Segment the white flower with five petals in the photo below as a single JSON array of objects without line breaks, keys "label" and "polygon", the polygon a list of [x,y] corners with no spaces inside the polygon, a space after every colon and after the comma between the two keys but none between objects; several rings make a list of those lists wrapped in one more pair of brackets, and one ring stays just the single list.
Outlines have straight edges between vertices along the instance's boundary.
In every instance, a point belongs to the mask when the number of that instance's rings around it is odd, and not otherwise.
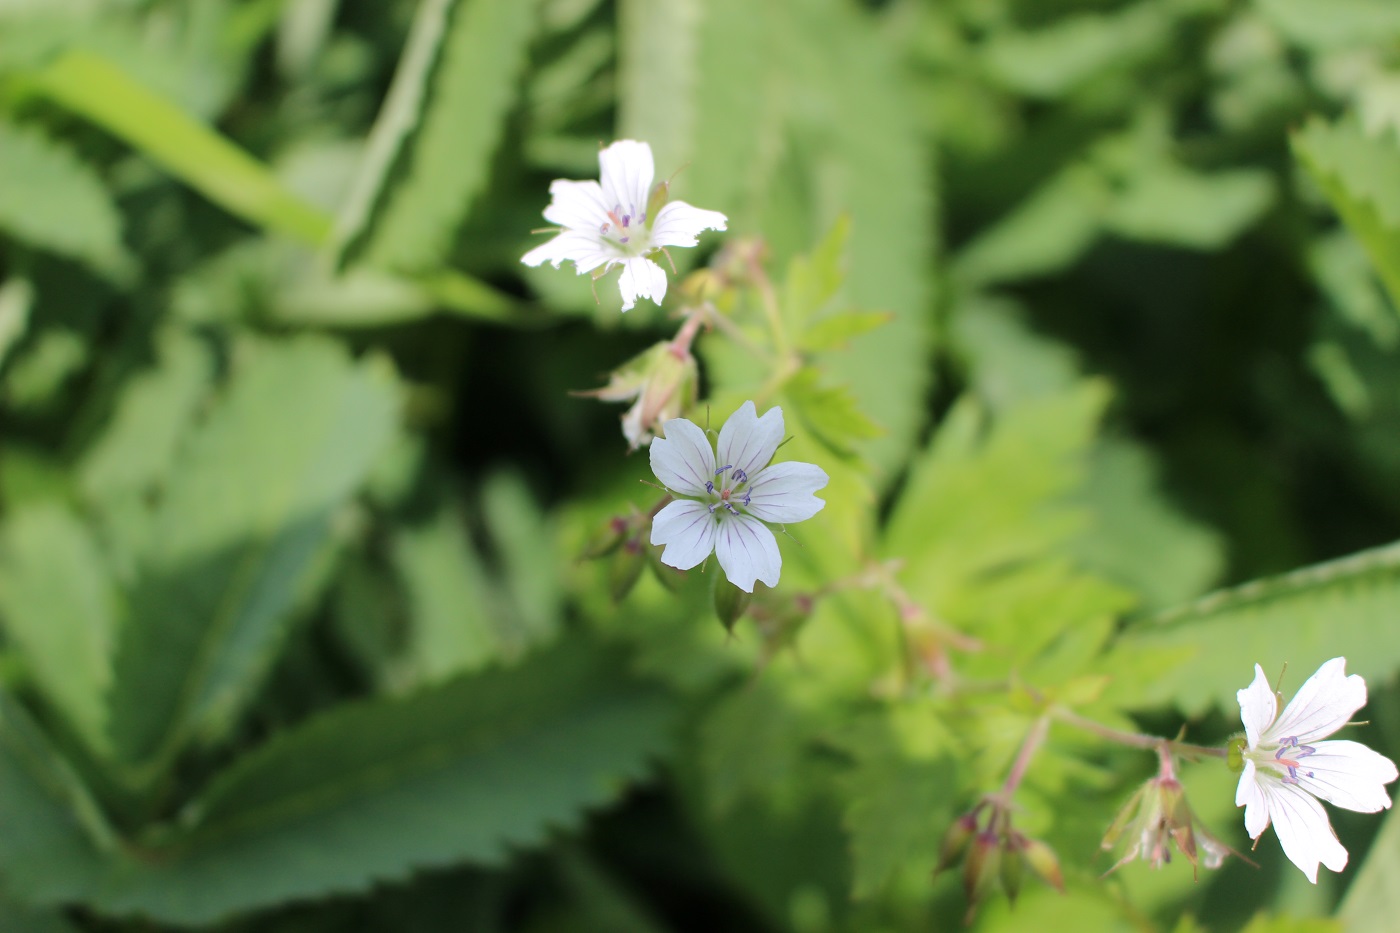
[{"label": "white flower with five petals", "polygon": [[653,545],[666,545],[660,561],[681,570],[691,569],[714,552],[728,580],[740,589],[751,593],[756,579],[771,587],[778,583],[782,559],[774,536],[763,522],[792,523],[809,519],[826,505],[813,494],[828,483],[827,473],[813,464],[798,462],[769,463],[783,438],[784,424],[781,408],[772,408],[759,419],[753,401],[747,401],[722,425],[715,450],[705,432],[686,418],[666,421],[663,438],[654,439],[649,450],[652,469],[659,480],[677,498],[655,515],[650,540]]},{"label": "white flower with five petals", "polygon": [[666,273],[648,257],[664,247],[694,247],[700,232],[707,229],[726,230],[727,219],[723,213],[700,209],[680,201],[667,201],[664,183],[653,193],[654,159],[648,143],[621,139],[599,152],[600,182],[559,179],[550,183],[551,202],[544,211],[544,217],[561,228],[551,241],[529,251],[521,260],[531,267],[550,260],[557,269],[563,261],[573,261],[578,274],[594,271],[596,279],[618,264],[624,267],[619,284],[625,312],[634,306],[637,298],[647,298],[660,305],[667,289]]},{"label": "white flower with five petals", "polygon": [[1237,693],[1246,732],[1243,767],[1236,793],[1236,805],[1245,807],[1245,824],[1250,837],[1257,840],[1271,822],[1286,856],[1316,884],[1319,863],[1339,872],[1347,865],[1348,853],[1337,838],[1317,798],[1356,812],[1377,812],[1392,805],[1384,785],[1398,779],[1395,763],[1360,743],[1343,740],[1320,741],[1343,727],[1367,701],[1367,687],[1361,675],[1345,675],[1345,657],[1327,661],[1307,680],[1280,715],[1277,697],[1260,666],[1256,664],[1254,682]]}]

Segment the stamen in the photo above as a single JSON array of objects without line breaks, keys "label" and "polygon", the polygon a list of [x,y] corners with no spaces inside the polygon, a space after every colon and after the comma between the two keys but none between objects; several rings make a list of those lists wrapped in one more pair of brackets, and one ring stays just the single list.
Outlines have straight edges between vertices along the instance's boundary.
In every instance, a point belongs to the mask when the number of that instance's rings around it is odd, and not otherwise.
[{"label": "stamen", "polygon": [[645,225],[647,220],[647,213],[644,211],[639,218],[639,224]]},{"label": "stamen", "polygon": [[736,484],[741,484],[747,481],[748,478],[746,472],[741,468],[734,470],[732,477]]},{"label": "stamen", "polygon": [[713,514],[720,505],[719,501],[714,503],[711,503],[708,507],[710,514]]},{"label": "stamen", "polygon": [[715,490],[714,489],[714,485],[712,481],[706,481],[706,488],[708,493],[713,494]]},{"label": "stamen", "polygon": [[622,217],[622,226],[626,227],[630,226],[631,214],[624,214]]},{"label": "stamen", "polygon": [[724,472],[732,468],[732,464],[721,467],[715,471],[714,475],[718,476]]},{"label": "stamen", "polygon": [[751,494],[745,491],[743,503],[747,508],[749,506],[751,499]]},{"label": "stamen", "polygon": [[620,238],[620,243],[624,244],[629,242],[629,237],[624,236]]},{"label": "stamen", "polygon": [[600,228],[600,234],[605,235],[607,234],[609,230],[610,224],[604,221]]},{"label": "stamen", "polygon": [[737,510],[731,503],[726,500],[723,503],[723,505],[727,510],[736,515],[740,514]]}]

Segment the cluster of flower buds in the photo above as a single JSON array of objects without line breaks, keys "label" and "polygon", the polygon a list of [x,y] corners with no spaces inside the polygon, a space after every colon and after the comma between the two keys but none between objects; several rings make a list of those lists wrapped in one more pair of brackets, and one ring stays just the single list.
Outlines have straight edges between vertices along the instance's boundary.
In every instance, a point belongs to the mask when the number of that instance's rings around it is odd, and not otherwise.
[{"label": "cluster of flower buds", "polygon": [[1208,869],[1218,868],[1228,854],[1240,855],[1200,826],[1186,799],[1184,788],[1176,777],[1170,753],[1164,748],[1159,750],[1161,772],[1137,790],[1115,818],[1102,842],[1103,850],[1112,850],[1122,836],[1126,838],[1124,854],[1105,874],[1111,873],[1129,862],[1141,858],[1157,869],[1171,862],[1171,845],[1193,866],[1193,874],[1198,875],[1200,862]]},{"label": "cluster of flower buds", "polygon": [[580,556],[582,560],[608,559],[608,591],[615,602],[619,602],[627,596],[640,578],[643,571],[648,568],[659,581],[669,589],[676,589],[684,577],[683,573],[661,563],[659,559],[660,549],[648,543],[652,516],[635,513],[627,516],[614,516],[599,530],[585,547]]},{"label": "cluster of flower buds", "polygon": [[[1010,810],[996,797],[987,797],[972,810],[958,818],[945,834],[934,876],[962,861],[963,866],[962,879],[968,903],[967,918],[970,922],[979,904],[1000,887],[1013,904],[1019,894],[1026,866],[1044,882],[1064,893],[1063,878],[1058,859],[1053,850],[1043,841],[1027,837],[1012,826]],[[982,821],[984,810],[987,814],[985,826]]]}]

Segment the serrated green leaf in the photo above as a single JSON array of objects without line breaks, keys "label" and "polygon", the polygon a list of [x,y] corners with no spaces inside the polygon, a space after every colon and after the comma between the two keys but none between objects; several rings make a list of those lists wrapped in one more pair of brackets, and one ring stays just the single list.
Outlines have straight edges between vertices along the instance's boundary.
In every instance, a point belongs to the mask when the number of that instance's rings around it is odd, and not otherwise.
[{"label": "serrated green leaf", "polygon": [[1395,917],[1400,915],[1400,892],[1394,882],[1400,869],[1400,821],[1393,813],[1386,816],[1363,864],[1352,879],[1337,912],[1342,929],[1356,933],[1387,933]]},{"label": "serrated green leaf", "polygon": [[880,437],[885,431],[861,411],[848,386],[821,385],[821,373],[814,367],[805,367],[784,385],[783,396],[789,401],[806,428],[828,449],[841,456],[853,456],[860,442]]},{"label": "serrated green leaf", "polygon": [[1294,153],[1321,188],[1353,234],[1360,240],[1389,293],[1393,305],[1400,308],[1400,148],[1391,140],[1366,136],[1350,123],[1330,124],[1316,117],[1292,135],[1291,142]]},{"label": "serrated green leaf", "polygon": [[70,149],[38,131],[0,120],[0,222],[0,229],[31,246],[80,261],[98,273],[123,280],[131,271],[131,260],[122,242],[122,219],[115,204],[95,170],[79,159]]},{"label": "serrated green leaf", "polygon": [[799,348],[807,352],[822,352],[848,348],[850,340],[890,323],[894,317],[891,313],[882,311],[842,311],[817,319],[803,332],[798,342]]},{"label": "serrated green leaf", "polygon": [[209,388],[213,375],[214,362],[208,349],[197,338],[185,333],[168,331],[159,342],[157,367],[133,376],[118,398],[108,427],[83,458],[78,473],[84,493],[98,501],[119,494],[147,494],[165,477],[178,445]]},{"label": "serrated green leaf", "polygon": [[770,679],[765,678],[722,698],[708,711],[700,732],[699,763],[705,779],[706,794],[716,812],[725,813],[741,801],[750,798],[769,799],[782,794],[798,765],[809,733],[802,714]]},{"label": "serrated green leaf", "polygon": [[100,554],[85,527],[61,505],[37,505],[12,512],[0,531],[0,612],[8,639],[17,647],[42,695],[57,708],[92,749],[106,749],[106,693],[111,680],[111,649],[116,627],[114,597]]},{"label": "serrated green leaf", "polygon": [[[397,271],[424,272],[436,269],[449,257],[457,230],[488,179],[491,158],[503,132],[504,118],[517,96],[519,78],[536,22],[536,0],[471,0],[451,12],[438,63],[417,132],[404,156],[402,178],[383,194],[383,214],[369,225],[363,257],[367,263]],[[353,216],[347,221],[346,238],[356,236],[357,225]],[[383,189],[370,178],[365,187]],[[381,196],[376,191],[368,198],[376,202]],[[385,116],[400,123],[394,111]]]},{"label": "serrated green leaf", "polygon": [[781,293],[780,312],[790,332],[803,333],[815,316],[819,315],[836,295],[846,277],[845,261],[850,229],[850,215],[843,214],[836,221],[826,235],[810,253],[795,257],[789,262]]},{"label": "serrated green leaf", "polygon": [[1392,624],[1400,599],[1400,546],[1395,544],[1214,593],[1190,605],[1136,623],[1119,640],[1114,650],[1128,657],[1155,656],[1163,661],[1152,677],[1131,684],[1125,701],[1137,707],[1175,703],[1192,716],[1217,705],[1232,706],[1235,692],[1248,684],[1255,662],[1268,671],[1279,671],[1285,663],[1303,680],[1325,660],[1345,655],[1349,672],[1384,681],[1400,670],[1400,628]]},{"label": "serrated green leaf", "polygon": [[[40,900],[79,900],[106,914],[139,914],[169,923],[206,924],[236,913],[337,892],[352,892],[426,868],[460,863],[497,864],[518,847],[539,844],[557,827],[575,823],[586,809],[606,804],[646,771],[648,759],[666,746],[673,708],[662,691],[621,674],[626,659],[575,640],[509,669],[465,677],[405,698],[368,700],[334,710],[280,735],[234,764],[186,814],[165,844],[142,857],[115,856],[71,875],[67,886],[46,882],[35,891]],[[55,848],[61,865],[74,834],[60,825],[33,823],[24,843]],[[5,805],[35,785],[12,754],[2,754],[0,769],[18,780],[0,790],[0,815],[16,812]],[[22,857],[9,837],[0,843],[8,880],[28,883],[32,872],[16,866]],[[39,808],[34,818],[57,818],[51,809]]]},{"label": "serrated green leaf", "polygon": [[376,361],[356,365],[338,346],[321,338],[303,338],[274,344],[246,344],[226,394],[190,438],[151,520],[150,547],[142,558],[116,652],[112,715],[113,737],[120,755],[133,763],[168,752],[188,738],[216,739],[230,726],[267,669],[288,627],[290,612],[328,542],[335,513],[364,480],[393,430],[397,401],[392,374]]},{"label": "serrated green leaf", "polygon": [[840,745],[855,760],[852,769],[840,782],[846,798],[845,824],[851,836],[854,896],[865,897],[878,893],[898,872],[926,875],[937,863],[942,839],[954,815],[956,772],[948,756],[950,738],[943,729],[935,712],[925,704],[912,703],[891,708],[888,716],[867,716],[841,738]]}]

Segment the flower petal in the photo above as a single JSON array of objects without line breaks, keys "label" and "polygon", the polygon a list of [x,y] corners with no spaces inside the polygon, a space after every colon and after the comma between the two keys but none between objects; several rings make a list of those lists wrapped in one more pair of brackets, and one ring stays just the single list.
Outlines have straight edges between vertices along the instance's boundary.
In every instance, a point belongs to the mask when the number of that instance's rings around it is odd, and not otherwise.
[{"label": "flower petal", "polygon": [[552,200],[543,213],[545,219],[566,228],[599,235],[603,225],[609,222],[607,212],[611,205],[605,203],[604,194],[598,182],[590,180],[578,181],[559,179],[552,182],[549,188]]},{"label": "flower petal", "polygon": [[1255,663],[1255,680],[1247,687],[1236,692],[1241,711],[1241,718],[1246,730],[1248,747],[1252,749],[1258,746],[1263,735],[1273,723],[1277,714],[1277,698],[1264,673],[1261,666]]},{"label": "flower petal", "polygon": [[746,512],[764,521],[787,523],[803,521],[814,516],[826,503],[812,494],[827,485],[829,478],[821,468],[812,464],[792,461],[775,464],[762,469],[744,490],[750,497],[744,508]]},{"label": "flower petal", "polygon": [[1391,807],[1391,800],[1383,785],[1397,780],[1397,766],[1388,758],[1360,743],[1344,740],[1316,742],[1313,754],[1299,759],[1298,780],[1304,790],[1339,807],[1359,812],[1377,812]]},{"label": "flower petal", "polygon": [[617,210],[620,218],[626,214],[632,219],[639,219],[645,210],[654,174],[654,160],[649,144],[634,140],[619,140],[599,152],[600,171],[602,192],[606,208]]},{"label": "flower petal", "polygon": [[664,436],[653,441],[650,447],[650,465],[658,480],[671,492],[692,496],[708,496],[707,482],[712,482],[715,469],[714,455],[708,438],[698,426],[686,419],[673,419],[663,424]]},{"label": "flower petal", "polygon": [[665,296],[667,289],[667,279],[664,271],[655,263],[642,257],[631,257],[623,261],[623,272],[619,281],[619,285],[623,301],[622,311],[630,310],[635,304],[638,298],[647,298],[659,305]]},{"label": "flower petal", "polygon": [[1251,839],[1257,839],[1269,825],[1269,816],[1267,800],[1260,785],[1257,767],[1252,760],[1245,759],[1244,768],[1239,779],[1235,800],[1236,807],[1245,806],[1245,826]]},{"label": "flower petal", "polygon": [[1265,780],[1259,783],[1276,834],[1285,855],[1315,884],[1319,861],[1335,873],[1344,869],[1348,860],[1348,853],[1337,838],[1320,803],[1297,785]]},{"label": "flower petal", "polygon": [[577,273],[582,274],[617,258],[615,250],[610,249],[596,237],[577,231],[566,230],[547,242],[527,252],[522,258],[523,263],[530,266],[537,266],[549,260],[557,269],[562,261],[574,261]]},{"label": "flower petal", "polygon": [[722,515],[716,514],[719,521],[714,547],[722,569],[730,582],[746,592],[752,592],[755,580],[760,580],[770,587],[777,586],[781,565],[781,556],[772,532],[758,520],[751,517],[726,512]]},{"label": "flower petal", "polygon": [[696,208],[683,201],[671,201],[659,210],[651,225],[651,244],[656,247],[668,246],[691,247],[697,245],[699,232],[707,229],[726,230],[728,218],[720,212]]},{"label": "flower petal", "polygon": [[678,500],[670,503],[653,518],[650,540],[652,545],[666,545],[661,557],[662,563],[680,570],[689,570],[700,563],[714,551],[717,527],[716,518],[705,503],[694,500]]},{"label": "flower petal", "polygon": [[1355,712],[1367,703],[1367,691],[1364,679],[1359,675],[1345,676],[1345,658],[1338,657],[1327,661],[1302,686],[1268,732],[1270,738],[1285,739],[1296,738],[1298,744],[1308,745],[1335,732],[1347,723]]},{"label": "flower petal", "polygon": [[783,414],[779,407],[772,408],[759,419],[753,401],[747,401],[727,419],[720,432],[717,447],[717,464],[721,467],[728,465],[735,471],[741,470],[751,476],[756,476],[770,461],[782,439],[784,428]]}]

